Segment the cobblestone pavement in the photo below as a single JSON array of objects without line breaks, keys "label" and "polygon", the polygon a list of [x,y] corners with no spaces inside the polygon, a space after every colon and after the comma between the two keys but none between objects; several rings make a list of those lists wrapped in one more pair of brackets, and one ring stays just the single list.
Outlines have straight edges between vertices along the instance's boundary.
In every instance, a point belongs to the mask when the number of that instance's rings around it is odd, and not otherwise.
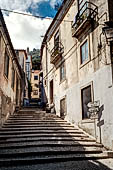
[{"label": "cobblestone pavement", "polygon": [[3,168],[5,167],[0,168],[0,170],[113,170],[113,159],[104,159],[106,160],[92,161],[79,161],[67,162],[55,163],[43,164],[33,165],[27,166],[11,167]]}]

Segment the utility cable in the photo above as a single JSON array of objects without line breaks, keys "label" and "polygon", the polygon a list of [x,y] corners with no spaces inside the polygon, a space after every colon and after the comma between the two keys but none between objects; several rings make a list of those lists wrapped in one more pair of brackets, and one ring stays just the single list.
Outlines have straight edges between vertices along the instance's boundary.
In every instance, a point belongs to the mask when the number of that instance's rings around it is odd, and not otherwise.
[{"label": "utility cable", "polygon": [[[21,12],[18,12],[11,10],[4,9],[0,8],[1,12],[2,11],[8,12],[20,15],[29,16],[29,17],[33,17],[41,19],[53,20],[55,18],[45,17],[37,15],[33,15]],[[72,23],[72,21],[66,20],[56,19],[54,20],[61,21]]]}]

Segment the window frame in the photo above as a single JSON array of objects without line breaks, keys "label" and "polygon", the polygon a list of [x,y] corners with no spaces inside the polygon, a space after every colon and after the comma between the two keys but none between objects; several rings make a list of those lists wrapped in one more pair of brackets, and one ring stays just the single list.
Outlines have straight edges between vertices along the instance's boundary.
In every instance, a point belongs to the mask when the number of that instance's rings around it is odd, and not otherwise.
[{"label": "window frame", "polygon": [[[66,79],[66,66],[65,66],[65,62],[64,62],[60,65],[60,83],[63,82]],[[64,68],[64,71],[62,72],[62,68]],[[63,76],[62,76],[62,73],[63,73]],[[64,66],[62,67],[62,66]]]},{"label": "window frame", "polygon": [[38,90],[33,90],[33,95],[36,96],[39,94]]},{"label": "window frame", "polygon": [[[38,80],[38,75],[34,75],[34,79],[35,81]],[[37,76],[37,80],[36,78]]]},{"label": "window frame", "polygon": [[[88,40],[87,40],[80,46],[80,63],[83,64],[88,60],[89,57],[88,56],[90,54],[88,53]],[[83,53],[82,53],[82,48],[85,48],[85,51],[84,51],[85,53],[84,59],[82,55]],[[87,50],[86,47],[87,47]],[[87,45],[86,45],[87,44]],[[84,49],[83,50],[84,50]],[[86,55],[87,55],[87,56]]]},{"label": "window frame", "polygon": [[93,103],[94,101],[94,92],[93,81],[90,82],[80,88],[81,104],[81,117],[82,121],[89,120],[91,119],[89,118],[84,118],[83,120],[83,104],[82,101],[83,103],[82,98],[82,90],[90,86],[91,86],[91,99]]},{"label": "window frame", "polygon": [[[90,46],[90,36],[86,36],[88,37],[84,39],[84,42],[83,40],[81,44],[80,42],[79,49],[79,69],[80,69],[90,62],[91,60],[91,53],[90,49],[91,51]],[[88,56],[87,60],[85,60],[82,64],[81,61],[81,47],[87,40],[88,44]]]}]

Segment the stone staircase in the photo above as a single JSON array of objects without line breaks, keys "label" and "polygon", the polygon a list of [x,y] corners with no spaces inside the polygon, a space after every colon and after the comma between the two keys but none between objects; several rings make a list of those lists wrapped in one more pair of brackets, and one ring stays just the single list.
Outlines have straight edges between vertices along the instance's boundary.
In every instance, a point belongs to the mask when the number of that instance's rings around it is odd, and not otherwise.
[{"label": "stone staircase", "polygon": [[101,144],[96,143],[94,139],[90,137],[77,127],[75,127],[69,123],[55,115],[47,113],[38,109],[37,110],[28,108],[30,109],[24,109],[17,112],[12,116],[10,116],[6,123],[5,123],[0,131],[0,167],[11,166],[28,165],[37,164],[69,161],[86,160],[93,160],[97,159],[108,158],[108,156],[104,153],[104,149]]}]

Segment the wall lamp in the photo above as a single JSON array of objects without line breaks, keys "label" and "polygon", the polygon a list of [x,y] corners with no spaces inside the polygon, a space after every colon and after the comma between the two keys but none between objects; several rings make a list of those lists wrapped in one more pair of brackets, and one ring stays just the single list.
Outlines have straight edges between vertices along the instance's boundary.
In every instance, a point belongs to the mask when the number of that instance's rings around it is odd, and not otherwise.
[{"label": "wall lamp", "polygon": [[113,41],[113,21],[108,21],[104,23],[106,24],[105,25],[102,29],[103,34],[105,35],[107,44],[109,44],[109,42]]},{"label": "wall lamp", "polygon": [[102,33],[100,35],[100,41],[98,45],[98,49],[101,49],[102,47],[102,35],[105,35],[107,45],[108,43],[108,46],[110,42],[113,41],[113,21],[108,21],[103,24],[104,26],[102,28]]}]

